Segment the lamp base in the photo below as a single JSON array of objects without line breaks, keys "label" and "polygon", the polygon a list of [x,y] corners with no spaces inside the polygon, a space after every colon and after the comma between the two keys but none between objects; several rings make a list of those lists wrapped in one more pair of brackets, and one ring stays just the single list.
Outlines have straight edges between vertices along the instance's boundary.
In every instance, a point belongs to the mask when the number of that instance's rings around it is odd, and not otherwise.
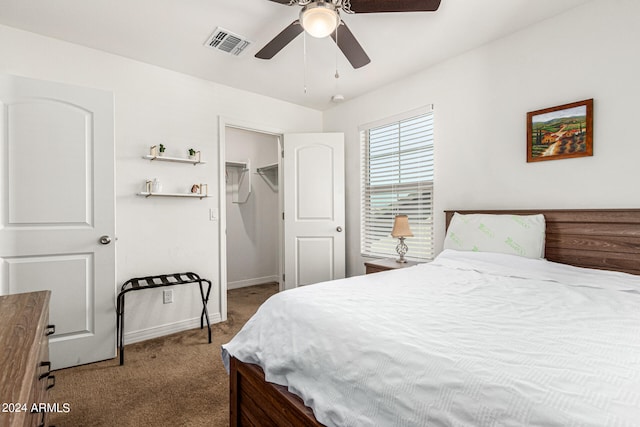
[{"label": "lamp base", "polygon": [[399,237],[399,242],[396,248],[396,252],[399,254],[399,258],[395,260],[398,263],[405,263],[407,262],[403,256],[407,253],[408,249],[407,245],[404,242],[405,237]]}]

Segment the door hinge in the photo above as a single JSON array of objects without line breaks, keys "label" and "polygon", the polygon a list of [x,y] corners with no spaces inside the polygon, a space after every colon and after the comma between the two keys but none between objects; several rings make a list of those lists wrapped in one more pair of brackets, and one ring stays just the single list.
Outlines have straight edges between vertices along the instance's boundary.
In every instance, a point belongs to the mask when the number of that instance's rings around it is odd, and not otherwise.
[{"label": "door hinge", "polygon": [[286,213],[282,212],[282,220],[286,219],[285,218],[285,214]]},{"label": "door hinge", "polygon": [[284,283],[285,279],[285,274],[283,274],[282,276],[282,280]]},{"label": "door hinge", "polygon": [[281,153],[281,157],[284,158],[284,150],[282,150]]}]

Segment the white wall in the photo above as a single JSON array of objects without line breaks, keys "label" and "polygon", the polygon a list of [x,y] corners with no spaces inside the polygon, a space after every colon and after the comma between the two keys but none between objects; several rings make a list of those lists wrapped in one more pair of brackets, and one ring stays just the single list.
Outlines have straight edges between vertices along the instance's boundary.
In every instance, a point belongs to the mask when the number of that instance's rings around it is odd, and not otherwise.
[{"label": "white wall", "polygon": [[[219,318],[218,241],[217,223],[208,220],[208,209],[218,205],[218,115],[288,132],[343,131],[346,139],[347,263],[349,276],[364,272],[359,250],[359,141],[357,126],[431,103],[435,104],[436,130],[436,237],[439,249],[444,235],[444,209],[485,208],[535,208],[640,207],[639,178],[640,145],[629,128],[636,124],[636,100],[640,98],[640,57],[636,54],[640,31],[640,3],[636,0],[595,0],[566,13],[442,63],[413,76],[343,104],[324,113],[234,89],[95,50],[0,25],[0,72],[109,90],[115,93],[117,244],[118,283],[134,276],[165,272],[193,270],[214,280],[216,287],[209,305],[213,318]],[[588,98],[595,98],[594,157],[526,164],[525,112]],[[162,306],[160,292],[146,291],[127,299],[127,327],[129,339],[138,339],[196,325],[200,310],[196,289],[176,289],[175,304]],[[167,191],[206,181],[213,198],[202,200],[144,199],[135,196],[145,178],[160,177]],[[168,146],[168,152],[182,153],[191,146],[202,150],[207,166],[157,165],[141,159],[150,145],[161,142]]]},{"label": "white wall", "polygon": [[226,241],[227,253],[227,284],[230,289],[278,280],[279,264],[279,210],[277,189],[273,189],[264,178],[256,173],[256,168],[278,162],[278,138],[273,135],[227,127],[226,132],[226,161],[245,161],[249,158],[251,167],[246,173],[251,175],[251,193],[245,203],[233,203],[232,184],[231,180],[227,182],[226,206],[227,220],[227,237]]},{"label": "white wall", "polygon": [[[220,319],[220,301],[218,277],[219,239],[217,222],[209,221],[209,209],[218,206],[218,115],[262,126],[293,132],[321,131],[322,117],[320,112],[258,95],[234,89],[121,57],[0,25],[0,72],[27,77],[111,90],[115,98],[117,272],[118,286],[130,277],[184,271],[194,271],[214,281],[215,288],[208,305],[213,321]],[[185,286],[174,291],[175,304],[163,305],[160,290],[152,290],[128,294],[126,305],[126,338],[129,342],[199,325],[201,305],[196,286]],[[161,179],[165,191],[187,191],[193,183],[208,182],[211,199],[146,199],[134,195],[142,189],[144,179],[153,177]],[[167,155],[184,156],[190,146],[200,150],[207,165],[192,166],[183,164],[152,163],[141,158],[152,144],[167,144]]]},{"label": "white wall", "polygon": [[[441,250],[444,233],[444,209],[503,208],[640,208],[640,169],[637,165],[640,154],[636,128],[637,102],[640,97],[640,58],[638,52],[640,2],[633,0],[595,0],[568,12],[442,63],[408,78],[331,109],[324,114],[324,131],[344,131],[346,140],[347,198],[347,266],[349,275],[364,273],[363,259],[359,254],[359,168],[359,141],[357,126],[432,103],[435,107],[435,198],[434,202],[436,249]],[[526,112],[589,98],[594,98],[594,157],[526,163]]]}]

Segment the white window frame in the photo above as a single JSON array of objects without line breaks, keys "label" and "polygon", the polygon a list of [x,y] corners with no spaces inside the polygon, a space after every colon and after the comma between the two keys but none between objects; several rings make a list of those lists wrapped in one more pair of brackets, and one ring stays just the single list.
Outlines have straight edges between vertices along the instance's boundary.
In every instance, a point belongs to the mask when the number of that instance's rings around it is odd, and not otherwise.
[{"label": "white window frame", "polygon": [[[361,143],[361,233],[361,255],[365,257],[398,257],[395,248],[398,240],[390,236],[395,215],[407,214],[414,237],[407,238],[405,242],[409,248],[406,258],[417,261],[428,261],[433,259],[435,255],[433,235],[433,150],[434,146],[433,129],[433,105],[363,125],[359,127]],[[402,125],[421,116],[426,116],[428,145],[421,152],[421,158],[428,158],[423,170],[414,163],[412,171],[427,174],[426,179],[405,183],[393,183],[378,185],[371,185],[370,178],[369,135],[370,131],[386,127],[398,126],[399,132]],[[374,213],[369,209],[377,203],[372,201],[372,195],[378,195],[378,209],[382,205],[389,205],[388,211],[382,210]],[[402,135],[398,133],[398,154],[402,157]],[[398,180],[403,174],[398,170]],[[420,200],[416,202],[416,195]]]}]

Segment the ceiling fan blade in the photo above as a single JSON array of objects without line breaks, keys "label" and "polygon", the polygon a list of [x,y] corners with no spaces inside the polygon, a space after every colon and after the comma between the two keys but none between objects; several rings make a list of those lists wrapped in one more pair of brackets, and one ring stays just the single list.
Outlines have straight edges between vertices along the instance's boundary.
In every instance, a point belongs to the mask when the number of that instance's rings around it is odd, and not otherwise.
[{"label": "ceiling fan blade", "polygon": [[290,0],[269,0],[271,1],[282,4],[288,4],[286,5],[290,4]]},{"label": "ceiling fan blade", "polygon": [[390,12],[411,12],[432,11],[436,11],[440,4],[441,0],[351,0],[351,11],[355,13],[367,13]]},{"label": "ceiling fan blade", "polygon": [[257,53],[255,55],[256,58],[265,59],[270,59],[274,56],[287,45],[303,31],[303,29],[298,20],[296,20],[282,31],[268,43]]},{"label": "ceiling fan blade", "polygon": [[350,63],[356,69],[364,66],[370,63],[370,59],[367,55],[364,50],[355,37],[343,21],[341,21],[336,30],[331,36]]}]

